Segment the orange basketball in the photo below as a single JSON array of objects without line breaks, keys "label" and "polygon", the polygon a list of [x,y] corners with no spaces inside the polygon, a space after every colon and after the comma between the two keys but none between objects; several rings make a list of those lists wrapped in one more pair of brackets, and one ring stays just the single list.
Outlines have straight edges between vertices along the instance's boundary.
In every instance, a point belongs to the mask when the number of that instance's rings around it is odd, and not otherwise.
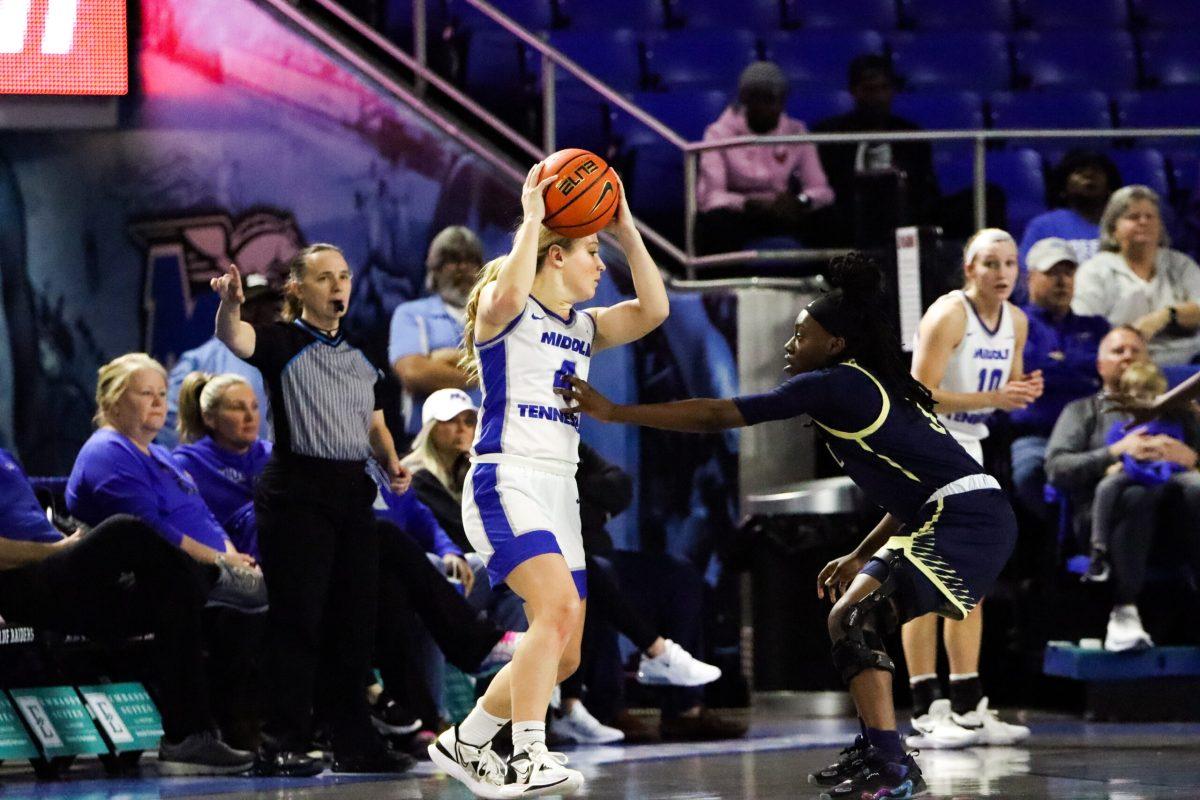
[{"label": "orange basketball", "polygon": [[571,148],[552,153],[545,161],[538,179],[557,174],[557,179],[544,190],[546,210],[545,225],[557,233],[572,238],[580,238],[596,233],[609,223],[617,209],[620,195],[620,183],[615,171],[600,157],[586,150]]}]

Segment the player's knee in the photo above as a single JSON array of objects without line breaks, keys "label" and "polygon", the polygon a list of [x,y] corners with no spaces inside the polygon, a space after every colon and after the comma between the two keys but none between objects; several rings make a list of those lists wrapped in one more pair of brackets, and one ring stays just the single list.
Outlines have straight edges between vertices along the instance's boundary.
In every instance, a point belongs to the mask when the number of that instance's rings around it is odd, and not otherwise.
[{"label": "player's knee", "polygon": [[559,660],[557,679],[560,682],[568,678],[578,670],[581,662],[581,654],[578,647],[568,647]]},{"label": "player's knee", "polygon": [[836,642],[845,636],[845,630],[844,625],[846,616],[848,612],[848,607],[843,596],[832,608],[827,618],[827,627],[831,642]]},{"label": "player's knee", "polygon": [[543,607],[536,610],[535,619],[539,621],[543,620],[550,625],[557,636],[564,642],[568,640],[577,627],[582,609],[579,597],[572,586],[571,592],[557,593],[546,602]]}]

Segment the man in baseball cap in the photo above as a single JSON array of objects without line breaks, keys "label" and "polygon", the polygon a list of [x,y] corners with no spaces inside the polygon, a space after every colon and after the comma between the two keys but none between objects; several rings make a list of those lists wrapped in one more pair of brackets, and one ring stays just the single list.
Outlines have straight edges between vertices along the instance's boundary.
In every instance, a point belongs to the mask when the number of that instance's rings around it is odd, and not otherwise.
[{"label": "man in baseball cap", "polygon": [[1028,334],[1023,353],[1024,370],[1042,370],[1045,388],[1042,396],[1024,409],[1010,413],[1014,439],[1011,451],[1016,502],[1030,513],[1049,524],[1053,519],[1043,499],[1045,481],[1044,458],[1047,441],[1059,415],[1066,404],[1077,398],[1094,394],[1101,386],[1095,363],[1099,344],[1110,326],[1102,316],[1080,316],[1071,311],[1078,260],[1070,242],[1060,238],[1046,238],[1034,243],[1026,257],[1029,301],[1022,307],[1028,318]]}]

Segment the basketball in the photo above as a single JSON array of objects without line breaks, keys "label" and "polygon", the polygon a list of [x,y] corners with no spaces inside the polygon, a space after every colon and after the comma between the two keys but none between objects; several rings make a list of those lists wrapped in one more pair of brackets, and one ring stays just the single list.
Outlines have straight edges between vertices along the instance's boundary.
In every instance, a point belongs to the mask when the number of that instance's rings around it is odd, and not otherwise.
[{"label": "basketball", "polygon": [[545,189],[546,215],[542,223],[555,232],[571,238],[580,238],[596,233],[609,223],[617,209],[620,197],[620,184],[616,173],[602,158],[586,150],[571,148],[555,152],[545,160],[539,179],[557,174],[557,180]]}]

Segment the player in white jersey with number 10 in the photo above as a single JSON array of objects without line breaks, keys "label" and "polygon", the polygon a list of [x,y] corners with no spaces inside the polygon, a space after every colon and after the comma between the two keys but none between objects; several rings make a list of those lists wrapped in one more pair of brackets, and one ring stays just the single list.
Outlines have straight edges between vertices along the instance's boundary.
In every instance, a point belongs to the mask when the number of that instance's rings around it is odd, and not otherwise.
[{"label": "player in white jersey with number 10", "polygon": [[[610,307],[576,310],[575,305],[592,299],[605,267],[599,256],[599,237],[565,238],[544,227],[544,190],[557,176],[539,182],[540,163],[528,172],[521,199],[524,214],[509,254],[486,264],[466,306],[465,341],[467,368],[479,376],[483,396],[470,469],[463,490],[463,520],[468,538],[487,565],[492,584],[505,583],[524,600],[530,626],[511,662],[496,675],[483,697],[464,721],[441,735],[429,749],[431,760],[482,798],[571,794],[583,784],[583,775],[565,766],[566,757],[546,750],[544,720],[554,686],[577,668],[586,602],[586,581],[575,474],[578,459],[579,417],[565,411],[567,402],[554,392],[572,373],[586,379],[592,353],[639,339],[661,324],[668,316],[668,299],[662,279],[631,218],[622,187],[618,211],[608,229],[622,246],[630,265],[636,298]],[[513,754],[506,765],[491,749],[491,741],[509,719],[513,724]]]},{"label": "player in white jersey with number 10", "polygon": [[[1024,375],[1022,356],[1029,325],[1025,314],[1008,300],[1019,276],[1016,244],[1011,235],[1000,229],[983,229],[970,238],[963,253],[964,288],[944,295],[932,304],[920,322],[912,367],[914,376],[931,390],[939,417],[947,429],[972,457],[982,465],[982,440],[988,436],[987,419],[995,409],[1008,411],[1024,407],[1042,394],[1041,371]],[[917,735],[909,739],[910,746],[925,748],[960,747],[978,744],[1011,744],[1028,735],[1029,729],[1001,722],[987,707],[978,674],[983,601],[963,621],[946,621],[943,635],[950,667],[950,699],[944,699],[937,674],[937,617],[928,614],[903,625],[902,637],[914,701],[913,726]]]}]

